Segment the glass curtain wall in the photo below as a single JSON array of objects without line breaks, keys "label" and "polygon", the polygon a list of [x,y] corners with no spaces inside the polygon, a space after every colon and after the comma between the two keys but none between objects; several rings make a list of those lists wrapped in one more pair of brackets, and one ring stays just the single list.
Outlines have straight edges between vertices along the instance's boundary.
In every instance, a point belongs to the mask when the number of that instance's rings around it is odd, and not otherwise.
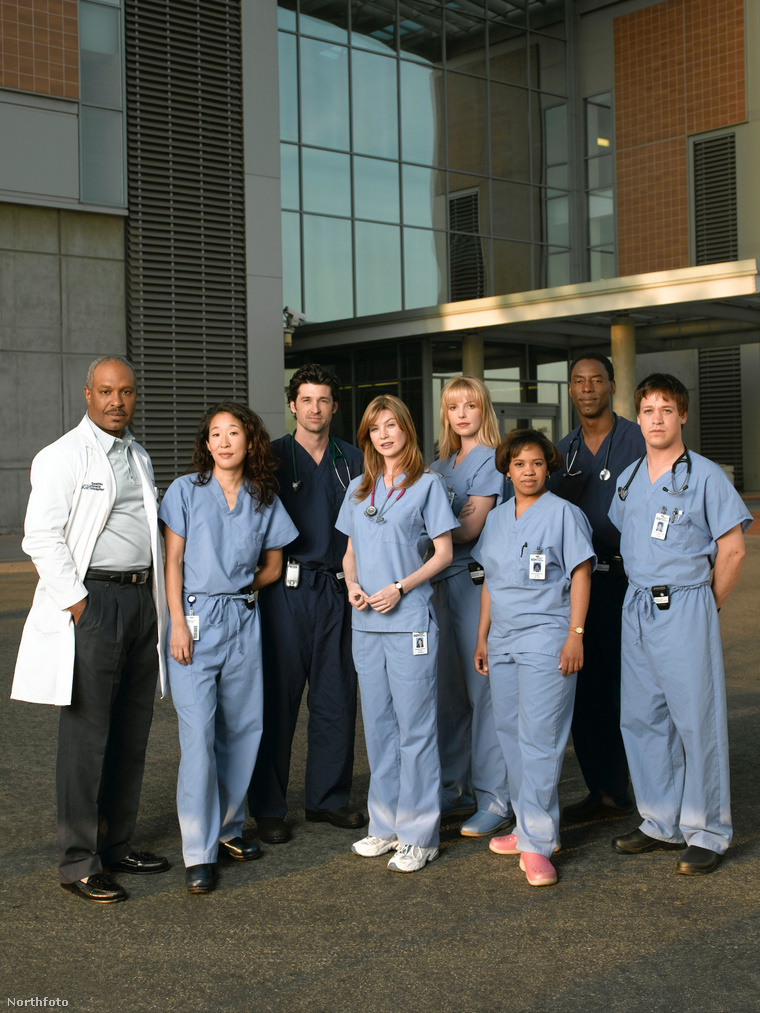
[{"label": "glass curtain wall", "polygon": [[429,0],[279,0],[279,35],[284,303],[301,308],[312,323],[436,305],[445,302],[535,289],[569,282],[569,190],[567,142],[567,86],[564,0],[471,0],[460,4]]}]

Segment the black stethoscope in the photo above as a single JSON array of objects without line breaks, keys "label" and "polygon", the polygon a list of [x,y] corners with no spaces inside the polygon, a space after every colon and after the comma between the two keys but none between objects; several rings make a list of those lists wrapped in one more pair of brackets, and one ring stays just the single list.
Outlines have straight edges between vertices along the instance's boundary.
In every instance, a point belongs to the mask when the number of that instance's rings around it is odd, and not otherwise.
[{"label": "black stethoscope", "polygon": [[385,500],[381,505],[379,509],[375,507],[374,503],[375,493],[375,486],[372,487],[371,498],[370,505],[364,510],[365,515],[379,524],[385,522],[384,515],[387,510],[393,505],[404,495],[406,488],[402,487],[392,504],[390,501],[395,488],[392,486],[388,492]]},{"label": "black stethoscope", "polygon": [[[664,485],[661,490],[671,495],[677,495],[687,490],[691,472],[692,464],[688,449],[684,444],[684,451],[671,466],[671,489]],[[629,488],[647,455],[645,453],[639,460],[630,477],[624,486],[618,488],[618,495],[621,501],[625,501],[627,497]],[[683,462],[686,462],[687,470],[685,478],[679,489],[675,489],[676,479],[676,470],[678,465]]]},{"label": "black stethoscope", "polygon": [[[579,429],[578,433],[573,437],[566,453],[565,460],[566,468],[565,473],[565,477],[573,477],[580,476],[583,472],[579,469],[576,473],[571,470],[575,466],[576,459],[582,443],[582,429]],[[604,466],[599,475],[600,480],[605,482],[609,480],[611,476],[608,466],[612,442],[614,434],[618,421],[617,415],[614,415],[614,423],[609,438],[605,459]],[[577,440],[577,446],[573,454],[573,447]],[[569,458],[572,453],[572,460]]]},{"label": "black stethoscope", "polygon": [[[350,471],[348,461],[340,448],[332,437],[329,437],[329,444],[332,467],[344,492],[351,480]],[[294,493],[298,493],[302,485],[302,481],[298,479],[295,448],[295,438],[291,435],[291,445],[293,474],[292,489]],[[344,482],[339,473],[337,465],[337,460],[342,460],[344,464],[346,472],[346,482]]]}]

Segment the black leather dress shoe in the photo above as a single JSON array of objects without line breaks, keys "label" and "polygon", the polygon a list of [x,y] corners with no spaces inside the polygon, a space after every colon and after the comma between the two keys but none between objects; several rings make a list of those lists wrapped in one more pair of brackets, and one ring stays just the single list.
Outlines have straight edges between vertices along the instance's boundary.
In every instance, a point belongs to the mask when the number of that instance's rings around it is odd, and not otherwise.
[{"label": "black leather dress shoe", "polygon": [[685,848],[685,843],[676,843],[666,842],[650,837],[638,828],[630,833],[612,840],[612,845],[616,851],[625,854],[640,854],[656,850],[676,850]]},{"label": "black leather dress shoe", "polygon": [[114,903],[126,900],[128,895],[124,889],[108,875],[102,873],[89,876],[87,882],[82,880],[60,885],[65,889],[90,901],[97,903]]},{"label": "black leather dress shoe", "polygon": [[215,886],[215,878],[214,867],[209,864],[202,864],[194,866],[186,867],[185,880],[187,891],[194,894],[208,893],[213,891]]},{"label": "black leather dress shoe", "polygon": [[709,874],[717,868],[722,856],[716,852],[694,845],[689,845],[680,857],[677,864],[677,872],[689,875],[702,875]]},{"label": "black leather dress shoe", "polygon": [[327,822],[337,827],[348,829],[357,829],[366,825],[368,821],[366,815],[361,811],[346,806],[330,810],[305,810],[305,820],[312,822]]},{"label": "black leather dress shoe", "polygon": [[165,872],[170,868],[168,860],[164,857],[154,855],[148,852],[132,851],[120,861],[110,865],[110,872],[117,872],[135,874],[153,874]]},{"label": "black leather dress shoe", "polygon": [[272,844],[284,843],[289,841],[291,838],[290,832],[286,824],[284,819],[276,817],[257,817],[256,820],[258,832],[261,841]]},{"label": "black leather dress shoe", "polygon": [[628,816],[634,814],[634,807],[630,799],[613,799],[606,801],[599,795],[591,792],[586,798],[579,802],[565,806],[562,811],[562,818],[568,822],[583,822]]},{"label": "black leather dress shoe", "polygon": [[220,847],[233,861],[248,861],[257,859],[261,857],[263,853],[257,843],[245,841],[242,837],[236,837],[227,841],[220,841]]}]

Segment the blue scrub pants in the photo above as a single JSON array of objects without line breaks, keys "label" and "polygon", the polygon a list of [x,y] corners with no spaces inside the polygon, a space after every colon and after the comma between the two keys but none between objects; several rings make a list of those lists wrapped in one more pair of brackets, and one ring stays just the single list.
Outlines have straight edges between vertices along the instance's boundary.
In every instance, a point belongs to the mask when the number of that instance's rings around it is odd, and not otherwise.
[{"label": "blue scrub pants", "polygon": [[670,590],[670,610],[658,610],[649,591],[631,586],[626,597],[622,628],[622,670],[621,725],[643,832],[659,840],[699,846],[723,854],[732,840],[727,722],[724,669],[718,617],[712,590],[706,585]]},{"label": "blue scrub pants", "polygon": [[496,729],[507,765],[511,798],[515,812],[517,845],[521,851],[540,854],[550,859],[559,841],[558,783],[572,719],[576,674],[563,677],[558,670],[559,656],[526,653],[497,655],[489,651],[488,661]]},{"label": "blue scrub pants", "polygon": [[243,600],[227,596],[199,597],[194,611],[200,616],[200,640],[195,643],[192,663],[184,667],[168,656],[169,683],[178,720],[181,751],[177,792],[177,803],[185,865],[212,864],[217,860],[218,843],[241,835],[245,816],[245,797],[256,759],[262,730],[262,679],[260,633],[258,610],[248,611]]},{"label": "blue scrub pants", "polygon": [[371,774],[368,801],[370,835],[422,847],[436,847],[439,842],[440,807],[440,766],[438,752],[436,710],[436,668],[439,633],[432,622],[428,629],[428,655],[412,655],[412,633],[381,633],[353,631],[353,656],[358,675],[367,751]]},{"label": "blue scrub pants", "polygon": [[442,806],[444,810],[466,801],[471,785],[478,809],[506,817],[510,809],[506,766],[495,728],[489,679],[478,673],[473,663],[480,609],[481,587],[473,584],[469,571],[465,570],[433,584],[433,604],[440,633],[438,668],[438,730],[442,785]]},{"label": "blue scrub pants", "polygon": [[254,817],[285,817],[292,745],[301,701],[308,680],[307,758],[305,780],[305,808],[309,810],[330,810],[348,805],[353,771],[357,683],[351,655],[351,608],[343,585],[330,572],[302,569],[299,588],[286,588],[282,579],[260,592],[264,673],[264,729],[260,749],[248,795],[249,810]]}]

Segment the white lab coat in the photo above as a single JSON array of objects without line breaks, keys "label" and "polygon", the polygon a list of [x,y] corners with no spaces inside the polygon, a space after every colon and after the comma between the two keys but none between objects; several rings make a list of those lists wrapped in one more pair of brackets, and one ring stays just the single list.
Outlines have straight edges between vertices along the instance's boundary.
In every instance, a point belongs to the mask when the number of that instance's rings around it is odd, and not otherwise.
[{"label": "white lab coat", "polygon": [[[66,609],[88,595],[83,582],[97,540],[115,502],[115,480],[106,454],[86,418],[74,429],[35,455],[31,471],[32,488],[25,521],[24,551],[31,556],[40,578],[22,635],[10,697],[19,700],[63,706],[71,704],[75,645],[73,616]],[[167,623],[167,609],[160,538],[157,520],[157,499],[150,456],[135,441],[129,449],[142,483],[143,500],[151,535],[153,564],[152,589],[158,620],[158,657],[162,696],[167,692],[164,647]]]}]

